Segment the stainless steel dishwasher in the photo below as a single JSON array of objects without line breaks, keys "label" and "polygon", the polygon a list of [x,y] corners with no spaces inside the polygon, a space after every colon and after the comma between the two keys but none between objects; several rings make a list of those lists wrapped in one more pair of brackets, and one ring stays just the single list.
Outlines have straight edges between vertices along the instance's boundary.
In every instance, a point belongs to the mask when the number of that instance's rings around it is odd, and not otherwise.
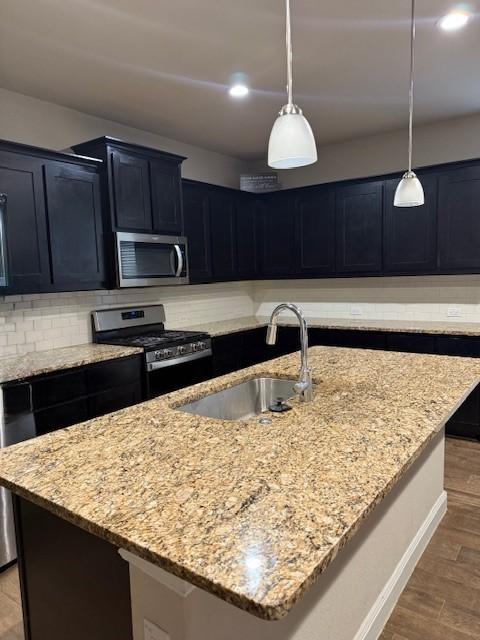
[{"label": "stainless steel dishwasher", "polygon": [[[2,386],[0,396],[1,400],[0,449],[35,437],[36,433],[32,402],[32,389],[30,383],[15,383]],[[5,489],[0,487],[0,570],[16,559],[16,548],[11,493]]]}]

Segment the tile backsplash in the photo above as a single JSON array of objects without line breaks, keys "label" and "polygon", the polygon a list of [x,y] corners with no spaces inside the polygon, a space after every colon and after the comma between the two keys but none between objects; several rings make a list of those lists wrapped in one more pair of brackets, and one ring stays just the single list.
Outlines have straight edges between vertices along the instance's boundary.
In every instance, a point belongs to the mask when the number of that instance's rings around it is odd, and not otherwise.
[{"label": "tile backsplash", "polygon": [[277,303],[284,301],[299,303],[307,316],[323,318],[389,319],[402,320],[463,322],[480,322],[480,275],[435,276],[370,278],[348,278],[342,279],[265,281],[252,283],[256,315],[268,315]]},{"label": "tile backsplash", "polygon": [[90,312],[94,309],[141,304],[164,303],[166,312],[166,327],[179,328],[197,323],[253,315],[253,302],[251,294],[251,283],[234,283],[140,289],[25,295],[0,298],[0,357],[22,355],[31,352],[87,343],[91,341]]},{"label": "tile backsplash", "polygon": [[480,322],[480,275],[441,276],[264,281],[139,289],[11,296],[0,298],[0,357],[22,355],[31,352],[91,342],[90,313],[93,309],[140,304],[163,303],[166,309],[167,327],[180,328],[200,323],[252,315],[268,315],[279,302],[289,301],[298,303],[304,310],[307,316],[324,318],[393,319],[463,322]]}]

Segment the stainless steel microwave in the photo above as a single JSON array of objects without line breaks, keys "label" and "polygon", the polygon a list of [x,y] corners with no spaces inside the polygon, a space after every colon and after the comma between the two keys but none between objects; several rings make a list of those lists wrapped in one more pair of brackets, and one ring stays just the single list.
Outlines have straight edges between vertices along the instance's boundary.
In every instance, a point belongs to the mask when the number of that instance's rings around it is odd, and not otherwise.
[{"label": "stainless steel microwave", "polygon": [[187,238],[178,236],[169,236],[122,232],[116,232],[116,238],[118,287],[140,287],[185,284],[189,284]]}]

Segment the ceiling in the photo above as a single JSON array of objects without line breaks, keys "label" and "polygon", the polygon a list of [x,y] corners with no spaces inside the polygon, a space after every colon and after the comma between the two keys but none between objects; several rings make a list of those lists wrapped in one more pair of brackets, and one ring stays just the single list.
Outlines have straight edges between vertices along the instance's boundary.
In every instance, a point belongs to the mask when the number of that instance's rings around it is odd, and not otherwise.
[{"label": "ceiling", "polygon": [[[245,159],[264,157],[269,133],[276,113],[285,101],[284,0],[30,0],[0,0],[0,86],[138,128]],[[408,88],[410,0],[295,0],[291,2],[294,55],[294,96],[312,125],[319,145],[398,128],[406,124]],[[452,7],[454,0],[420,0],[418,4],[416,107],[417,124],[480,112],[480,0],[469,3],[475,18],[463,31],[448,35],[436,29],[435,21]],[[247,99],[233,100],[226,91],[234,73],[244,72],[253,91]]]}]

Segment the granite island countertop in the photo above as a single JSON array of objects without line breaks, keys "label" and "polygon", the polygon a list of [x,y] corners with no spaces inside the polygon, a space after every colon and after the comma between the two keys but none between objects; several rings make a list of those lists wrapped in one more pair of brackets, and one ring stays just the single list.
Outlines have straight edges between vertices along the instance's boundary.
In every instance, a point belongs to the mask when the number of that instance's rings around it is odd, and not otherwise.
[{"label": "granite island countertop", "polygon": [[[480,336],[480,323],[404,320],[398,320],[347,318],[320,318],[306,316],[308,327],[324,329],[338,329],[372,331],[412,333],[469,336]],[[183,327],[184,329],[208,332],[213,337],[268,326],[269,316],[244,316],[244,317],[228,320],[222,320],[196,324]],[[278,324],[285,326],[298,326],[297,320],[289,314],[278,316]]]},{"label": "granite island countertop", "polygon": [[91,343],[75,346],[53,349],[0,359],[0,384],[22,380],[36,376],[71,368],[83,366],[103,361],[131,356],[143,352],[141,348],[111,345],[95,344]]},{"label": "granite island countertop", "polygon": [[260,425],[257,418],[242,422],[228,422],[180,412],[175,407],[236,383],[257,376],[297,377],[299,354],[284,356],[0,451],[0,483],[28,500],[259,617],[272,620],[286,615],[416,460],[480,378],[480,360],[476,359],[327,347],[315,347],[309,350],[315,388],[314,402],[305,405],[293,400],[291,411],[273,416],[270,425]]}]

